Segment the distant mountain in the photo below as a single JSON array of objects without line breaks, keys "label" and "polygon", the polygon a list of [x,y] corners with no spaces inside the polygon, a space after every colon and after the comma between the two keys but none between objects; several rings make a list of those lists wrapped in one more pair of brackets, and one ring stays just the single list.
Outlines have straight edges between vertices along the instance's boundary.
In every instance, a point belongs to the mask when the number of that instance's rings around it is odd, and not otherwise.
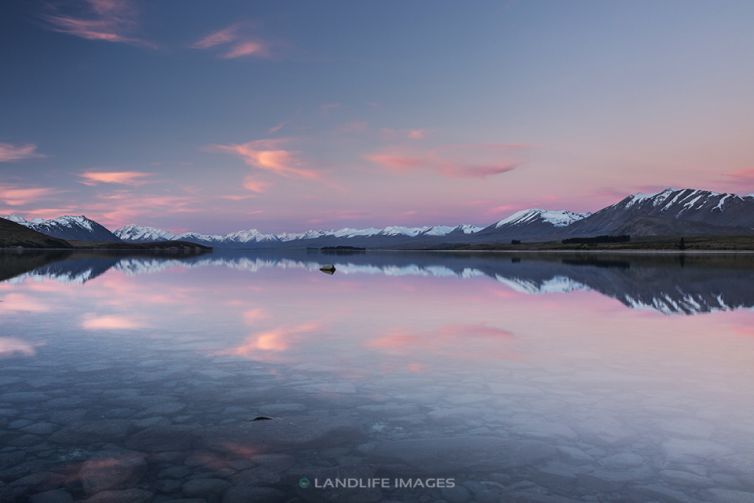
[{"label": "distant mountain", "polygon": [[590,236],[604,234],[628,234],[634,236],[674,235],[717,235],[735,233],[751,233],[754,228],[754,198],[740,196],[733,194],[690,189],[666,189],[660,192],[652,194],[634,194],[575,223],[568,228],[568,235]]},{"label": "distant mountain", "polygon": [[533,242],[559,241],[566,238],[604,235],[659,236],[722,236],[754,233],[754,197],[692,189],[667,189],[653,194],[635,194],[592,214],[561,210],[531,209],[519,211],[486,227],[467,225],[448,226],[444,225],[412,227],[400,226],[316,230],[294,233],[266,233],[251,229],[222,235],[191,232],[177,234],[152,227],[128,225],[113,232],[83,216],[68,216],[47,220],[29,220],[14,216],[8,217],[24,226],[51,236],[74,241],[144,243],[157,241],[178,240],[218,248],[296,248],[337,246],[341,245],[374,248],[438,248],[463,244],[508,244],[512,241]]},{"label": "distant mountain", "polygon": [[159,229],[153,227],[133,225],[127,225],[114,231],[114,235],[118,238],[124,241],[137,242],[147,242],[165,240],[171,240],[175,238],[175,234]]},{"label": "distant mountain", "polygon": [[327,246],[344,242],[357,245],[384,246],[391,244],[412,242],[421,238],[429,239],[450,236],[460,237],[474,234],[482,228],[471,225],[409,227],[399,226],[391,226],[383,228],[345,228],[334,230],[311,230],[299,233],[285,233],[275,234],[263,233],[255,229],[235,232],[223,235],[203,234],[191,232],[176,234],[156,228],[128,225],[113,232],[121,240],[141,243],[161,239],[172,239],[192,242],[220,248],[266,248],[320,246]]},{"label": "distant mountain", "polygon": [[63,216],[51,219],[38,219],[28,220],[22,217],[15,215],[11,215],[6,218],[28,228],[59,239],[79,241],[114,242],[121,240],[106,228],[98,223],[84,216]]},{"label": "distant mountain", "polygon": [[564,210],[527,209],[519,211],[479,231],[475,237],[477,241],[491,240],[495,241],[508,240],[527,240],[531,241],[538,240],[550,240],[564,233],[564,230],[581,220],[588,217],[590,213],[580,213]]},{"label": "distant mountain", "polygon": [[53,238],[22,225],[4,218],[0,218],[0,248],[21,246],[27,248],[72,248],[72,245],[64,240]]}]

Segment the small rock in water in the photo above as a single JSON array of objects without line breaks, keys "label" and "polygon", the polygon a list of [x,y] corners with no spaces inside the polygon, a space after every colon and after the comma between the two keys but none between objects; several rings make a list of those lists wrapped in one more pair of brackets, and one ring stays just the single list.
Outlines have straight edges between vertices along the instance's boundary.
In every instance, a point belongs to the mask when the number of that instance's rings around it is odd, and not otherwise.
[{"label": "small rock in water", "polygon": [[326,264],[320,267],[321,272],[331,275],[335,273],[336,269],[334,265],[332,264]]}]

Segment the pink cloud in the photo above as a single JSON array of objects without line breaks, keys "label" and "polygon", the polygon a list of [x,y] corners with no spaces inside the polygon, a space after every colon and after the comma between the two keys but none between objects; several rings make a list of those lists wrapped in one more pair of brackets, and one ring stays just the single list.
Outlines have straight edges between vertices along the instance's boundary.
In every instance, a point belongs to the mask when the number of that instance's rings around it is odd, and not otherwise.
[{"label": "pink cloud", "polygon": [[245,323],[253,325],[260,320],[265,319],[269,317],[269,315],[265,309],[261,308],[254,308],[243,312],[243,316]]},{"label": "pink cloud", "polygon": [[153,43],[132,34],[137,28],[138,11],[129,0],[87,0],[86,4],[91,16],[87,17],[79,17],[56,13],[44,17],[55,31],[68,34],[89,40],[104,41],[116,43],[123,43],[145,47],[156,47]]},{"label": "pink cloud", "polygon": [[193,48],[202,49],[206,49],[231,42],[237,39],[238,35],[237,34],[239,30],[239,25],[232,25],[225,28],[209,34],[199,40],[192,45]]},{"label": "pink cloud", "polygon": [[149,173],[130,171],[88,171],[80,174],[79,177],[83,179],[82,183],[86,185],[107,184],[138,185],[144,183],[145,179],[152,175]]},{"label": "pink cloud", "polygon": [[129,317],[117,315],[104,315],[100,316],[92,315],[86,315],[81,323],[81,327],[86,330],[129,330],[141,328],[145,325],[139,321]]},{"label": "pink cloud", "polygon": [[249,56],[264,57],[270,56],[270,48],[268,43],[244,33],[248,30],[244,23],[236,23],[219,30],[211,33],[200,39],[192,45],[193,48],[200,49],[210,49],[222,46],[224,49],[218,56],[224,59],[232,59]]},{"label": "pink cloud", "polygon": [[0,185],[0,201],[9,206],[19,206],[35,202],[50,196],[56,192],[55,189],[42,187],[28,188],[19,187],[7,185]]},{"label": "pink cloud", "polygon": [[136,194],[129,190],[120,190],[115,192],[98,195],[96,202],[87,205],[85,209],[89,214],[96,215],[95,220],[107,226],[118,226],[128,224],[156,214],[183,214],[201,211],[200,207],[197,203],[198,197],[191,195],[170,195],[150,194],[146,195]]},{"label": "pink cloud", "polygon": [[458,165],[450,164],[440,167],[440,171],[447,176],[451,177],[470,178],[484,178],[509,172],[515,169],[518,165],[514,162],[506,162],[496,165]]},{"label": "pink cloud", "polygon": [[399,173],[405,173],[423,170],[454,178],[484,178],[509,172],[517,168],[519,163],[513,160],[501,158],[501,153],[491,152],[487,148],[471,145],[467,145],[462,147],[453,145],[425,151],[398,149],[379,152],[367,155],[366,159],[375,164],[391,171]]},{"label": "pink cloud", "polygon": [[[754,168],[744,168],[726,174],[726,185],[729,186],[731,191],[751,190],[754,186]],[[744,187],[748,187],[745,190]]]},{"label": "pink cloud", "polygon": [[259,56],[264,56],[268,54],[266,46],[262,42],[256,41],[244,41],[233,45],[230,49],[220,56],[225,59],[230,59],[254,55]]},{"label": "pink cloud", "polygon": [[367,156],[368,160],[385,168],[398,171],[411,170],[423,167],[428,167],[431,161],[425,158],[419,157],[415,157],[393,153],[383,152],[379,153],[371,154]]},{"label": "pink cloud", "polygon": [[16,145],[8,143],[0,143],[0,162],[9,162],[38,157],[42,157],[42,155],[37,152],[37,146],[33,144]]},{"label": "pink cloud", "polygon": [[267,190],[271,185],[271,183],[263,180],[258,180],[250,176],[246,176],[244,180],[243,187],[249,191],[257,193],[261,193]]},{"label": "pink cloud", "polygon": [[263,139],[250,141],[242,144],[213,145],[208,148],[212,151],[233,154],[239,156],[249,166],[265,170],[284,177],[296,177],[314,179],[321,177],[319,173],[310,169],[303,167],[303,163],[294,152],[282,147],[289,140],[283,139]]}]

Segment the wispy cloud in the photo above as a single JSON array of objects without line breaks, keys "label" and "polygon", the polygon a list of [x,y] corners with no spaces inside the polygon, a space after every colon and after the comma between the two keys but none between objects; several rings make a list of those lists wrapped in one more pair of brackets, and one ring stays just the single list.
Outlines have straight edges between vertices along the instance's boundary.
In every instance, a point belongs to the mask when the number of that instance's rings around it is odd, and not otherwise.
[{"label": "wispy cloud", "polygon": [[119,226],[141,220],[145,217],[153,216],[157,214],[164,215],[174,215],[194,213],[200,211],[199,200],[194,194],[186,194],[186,190],[179,187],[173,187],[170,194],[141,194],[129,189],[116,191],[109,193],[99,194],[96,201],[85,206],[86,211],[97,216],[96,220],[107,226]]},{"label": "wispy cloud", "polygon": [[0,162],[9,162],[38,157],[43,157],[43,155],[37,152],[37,146],[34,144],[30,144],[16,145],[8,143],[0,143]]},{"label": "wispy cloud", "polygon": [[85,0],[83,9],[88,15],[84,17],[61,13],[57,10],[43,17],[55,31],[68,34],[89,40],[105,41],[116,43],[124,43],[138,46],[155,48],[155,44],[135,34],[138,28],[138,9],[128,0]]},{"label": "wispy cloud", "polygon": [[341,134],[346,134],[363,133],[369,131],[369,125],[367,121],[361,120],[356,120],[349,122],[342,125],[337,128],[337,132]]},{"label": "wispy cloud", "polygon": [[235,23],[224,28],[207,35],[195,42],[192,47],[196,49],[221,49],[218,54],[222,59],[232,59],[251,56],[260,57],[270,57],[270,47],[269,43],[262,40],[258,37],[254,36],[249,33],[250,28],[247,23]]},{"label": "wispy cloud", "polygon": [[726,174],[726,182],[731,185],[732,190],[739,190],[746,188],[745,191],[754,188],[754,168],[744,168]]},{"label": "wispy cloud", "polygon": [[271,186],[271,182],[263,180],[259,180],[248,175],[244,180],[243,187],[251,192],[260,193],[264,192]]},{"label": "wispy cloud", "polygon": [[20,206],[37,202],[53,195],[57,190],[45,187],[21,187],[10,185],[4,185],[0,184],[0,201],[6,205],[11,206]]},{"label": "wispy cloud", "polygon": [[211,151],[231,154],[241,157],[248,166],[261,169],[285,177],[294,177],[310,179],[315,179],[321,177],[318,172],[304,166],[304,162],[300,159],[296,153],[283,147],[288,143],[290,139],[283,138],[279,139],[265,139],[255,140],[240,144],[218,144],[207,147]]},{"label": "wispy cloud", "polygon": [[283,129],[286,125],[286,122],[281,122],[268,129],[269,134],[270,133],[276,133]]},{"label": "wispy cloud", "polygon": [[407,132],[407,136],[409,139],[416,140],[420,140],[425,138],[427,134],[425,130],[421,129],[412,129]]},{"label": "wispy cloud", "polygon": [[130,330],[145,327],[144,323],[131,317],[119,315],[99,315],[89,314],[84,316],[81,322],[81,327],[86,330]]},{"label": "wispy cloud", "polygon": [[380,132],[383,138],[387,140],[399,140],[403,139],[414,140],[423,140],[427,138],[428,132],[424,129],[417,128],[413,129],[404,129],[382,128]]},{"label": "wispy cloud", "polygon": [[88,171],[80,174],[79,176],[82,180],[81,183],[85,185],[109,184],[132,185],[139,185],[145,183],[147,178],[152,175],[150,173],[131,171]]},{"label": "wispy cloud", "polygon": [[454,145],[423,151],[418,151],[414,149],[394,149],[381,151],[367,155],[366,159],[375,164],[390,171],[403,174],[413,172],[426,171],[454,178],[484,178],[510,172],[518,167],[519,162],[510,158],[506,148],[504,157],[500,151],[500,145],[489,146],[469,145]]}]

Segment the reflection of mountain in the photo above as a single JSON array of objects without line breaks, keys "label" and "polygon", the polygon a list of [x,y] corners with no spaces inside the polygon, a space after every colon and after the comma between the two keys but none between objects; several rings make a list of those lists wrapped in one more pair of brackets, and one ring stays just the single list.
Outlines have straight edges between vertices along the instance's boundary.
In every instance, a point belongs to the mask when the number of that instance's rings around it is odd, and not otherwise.
[{"label": "reflection of mountain", "polygon": [[226,251],[197,256],[178,256],[89,253],[69,253],[66,259],[57,254],[47,264],[36,254],[5,255],[0,263],[0,279],[15,275],[17,281],[27,277],[47,277],[69,282],[85,282],[112,268],[127,274],[151,273],[177,266],[189,267],[220,266],[255,273],[265,268],[302,269],[319,274],[319,268],[325,263],[335,263],[337,275],[372,274],[391,276],[423,276],[467,278],[488,277],[518,292],[529,294],[544,294],[591,290],[616,299],[628,307],[670,313],[689,314],[754,307],[754,257],[746,255],[700,255],[690,256],[658,255],[510,254],[449,253],[372,253],[338,256],[301,252],[280,253],[276,252],[263,253]]},{"label": "reflection of mountain", "polygon": [[119,269],[121,264],[128,263],[130,259],[142,264],[154,263],[167,264],[178,264],[191,258],[195,258],[199,255],[189,255],[179,252],[173,253],[161,251],[152,253],[145,251],[132,252],[126,251],[121,252],[113,251],[31,251],[27,250],[22,252],[8,251],[0,253],[0,281],[9,281],[18,282],[30,278],[46,278],[68,283],[84,283],[103,274],[112,268]]}]

